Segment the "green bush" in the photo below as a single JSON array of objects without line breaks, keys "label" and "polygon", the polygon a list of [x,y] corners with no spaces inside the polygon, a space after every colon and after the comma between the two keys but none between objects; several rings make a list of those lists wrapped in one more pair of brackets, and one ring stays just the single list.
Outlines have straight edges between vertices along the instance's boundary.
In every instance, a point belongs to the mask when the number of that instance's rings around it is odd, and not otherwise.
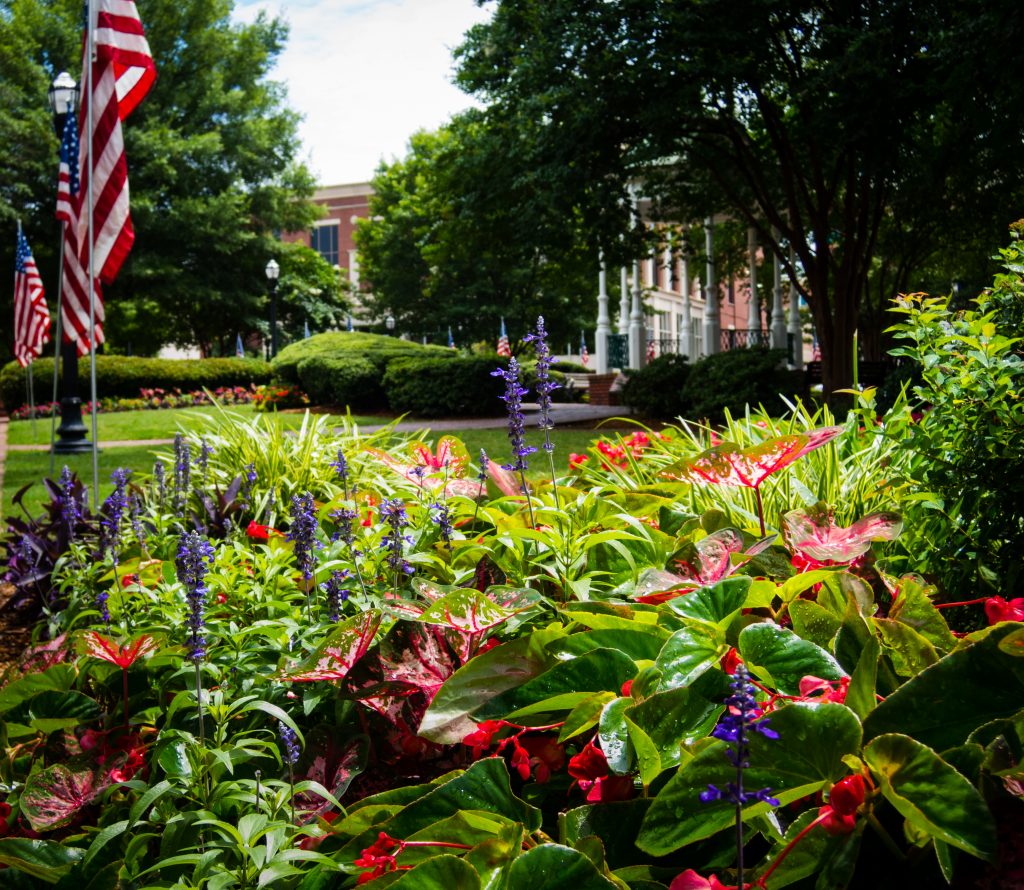
[{"label": "green bush", "polygon": [[782,397],[792,397],[803,390],[803,378],[800,373],[787,370],[781,366],[787,356],[784,350],[767,350],[755,348],[731,350],[705,357],[694,364],[682,389],[681,396],[688,417],[715,420],[722,419],[726,410],[733,414],[742,414],[748,406],[762,405],[771,414],[781,413],[787,408]]},{"label": "green bush", "polygon": [[391,409],[424,417],[494,416],[504,413],[504,406],[500,399],[504,391],[503,379],[490,375],[499,366],[507,366],[507,359],[482,356],[466,357],[406,359],[394,361],[389,365],[382,383]]},{"label": "green bush", "polygon": [[373,334],[350,332],[328,332],[310,337],[291,344],[280,351],[271,364],[274,382],[300,384],[299,365],[314,357],[337,359],[358,356],[371,361],[382,376],[391,361],[400,358],[454,358],[457,354],[452,350],[438,346],[427,346],[393,337]]},{"label": "green bush", "polygon": [[581,364],[570,361],[565,360],[561,361],[556,361],[551,364],[551,370],[565,373],[594,373],[593,369]]},{"label": "green bush", "polygon": [[[199,359],[166,359],[100,355],[96,357],[97,377],[97,393],[100,398],[125,397],[138,397],[142,388],[180,389],[184,391],[264,384],[270,381],[271,368],[268,363],[255,359],[221,358]],[[10,411],[26,401],[26,371],[12,360],[0,372],[0,398]],[[53,370],[53,359],[41,358],[32,365],[37,397],[50,392]],[[89,400],[89,361],[85,358],[79,361],[80,394],[84,402]]]},{"label": "green bush", "polygon": [[668,420],[687,414],[688,406],[683,399],[683,389],[692,370],[685,355],[668,354],[653,359],[643,369],[631,371],[622,393],[622,401],[641,415]]},{"label": "green bush", "polygon": [[315,355],[300,362],[297,369],[301,387],[309,396],[313,403],[346,406],[356,409],[381,409],[387,404],[382,383],[382,372],[378,365],[365,356],[357,355]]}]

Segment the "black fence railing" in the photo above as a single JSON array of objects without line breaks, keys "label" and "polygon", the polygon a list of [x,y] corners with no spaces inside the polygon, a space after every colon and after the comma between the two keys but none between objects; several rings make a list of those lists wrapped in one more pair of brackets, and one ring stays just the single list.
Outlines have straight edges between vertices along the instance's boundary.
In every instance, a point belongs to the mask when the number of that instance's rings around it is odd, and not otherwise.
[{"label": "black fence railing", "polygon": [[608,363],[610,368],[626,369],[629,365],[628,334],[608,334]]},{"label": "black fence railing", "polygon": [[721,331],[720,345],[723,351],[746,348],[769,348],[771,344],[771,335],[769,331],[758,329],[728,329]]},{"label": "black fence railing", "polygon": [[654,358],[669,354],[678,354],[681,350],[682,342],[679,338],[665,337],[659,338],[649,338],[647,342],[647,359],[650,360]]}]

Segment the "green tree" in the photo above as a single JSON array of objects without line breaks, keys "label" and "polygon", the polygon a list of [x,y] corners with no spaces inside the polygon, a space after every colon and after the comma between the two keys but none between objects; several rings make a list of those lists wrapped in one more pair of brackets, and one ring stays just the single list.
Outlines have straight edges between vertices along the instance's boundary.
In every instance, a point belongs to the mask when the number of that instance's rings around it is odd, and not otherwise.
[{"label": "green tree", "polygon": [[1013,66],[1024,25],[1011,2],[921,0],[858,3],[728,0],[677,3],[649,0],[499,0],[491,22],[474,27],[458,51],[460,84],[489,102],[488,119],[501,128],[525,121],[540,141],[531,158],[553,173],[548,180],[564,190],[560,201],[580,207],[590,227],[602,230],[606,251],[622,225],[627,184],[638,181],[664,219],[698,220],[711,213],[722,214],[758,227],[762,244],[797,256],[796,280],[810,305],[823,350],[825,385],[833,390],[852,381],[852,340],[883,224],[912,235],[920,217],[895,213],[901,189],[925,168],[943,184],[931,191],[929,216],[965,206],[961,188],[995,195],[1011,181],[1022,135],[1017,84],[1004,77]]},{"label": "green tree", "polygon": [[[147,353],[168,342],[198,345],[205,353],[231,351],[236,333],[256,330],[267,317],[266,261],[281,250],[276,233],[305,229],[318,212],[307,200],[314,183],[307,169],[294,161],[299,146],[296,114],[286,108],[284,88],[266,78],[288,36],[282,21],[261,16],[248,26],[231,23],[232,0],[139,0],[138,6],[159,74],[155,86],[124,127],[136,243],[116,282],[105,291],[109,348]],[[0,134],[12,136],[0,192],[0,219],[31,214],[30,231],[52,305],[55,299],[57,226],[52,217],[58,147],[46,105],[46,88],[61,68],[80,78],[81,0],[0,0],[0,87],[6,100],[0,115]]]},{"label": "green tree", "polygon": [[335,267],[331,266],[320,254],[299,242],[280,245],[280,266],[278,319],[280,327],[282,346],[303,337],[307,324],[312,334],[343,327],[350,304],[350,286]]},{"label": "green tree", "polygon": [[400,330],[414,333],[445,332],[450,324],[460,340],[496,340],[500,318],[505,316],[512,336],[524,335],[539,314],[545,316],[555,345],[577,340],[580,327],[591,327],[596,310],[596,253],[583,242],[576,213],[566,215],[549,199],[552,189],[525,164],[512,169],[505,163],[510,155],[531,152],[531,132],[484,125],[479,113],[471,111],[456,117],[437,133],[417,133],[411,139],[408,157],[377,170],[369,218],[360,223],[357,233],[362,272],[370,287],[365,300],[376,315],[394,314]]}]

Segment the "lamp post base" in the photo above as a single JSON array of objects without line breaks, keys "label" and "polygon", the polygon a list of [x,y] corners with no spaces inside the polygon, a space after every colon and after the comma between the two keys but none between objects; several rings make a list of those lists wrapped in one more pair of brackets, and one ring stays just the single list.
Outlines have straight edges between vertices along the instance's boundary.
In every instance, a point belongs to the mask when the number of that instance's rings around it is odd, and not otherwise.
[{"label": "lamp post base", "polygon": [[74,454],[92,451],[92,444],[87,438],[87,428],[84,423],[82,417],[81,399],[77,397],[70,398],[66,397],[61,399],[61,423],[57,430],[57,440],[54,444],[53,449],[54,454]]}]

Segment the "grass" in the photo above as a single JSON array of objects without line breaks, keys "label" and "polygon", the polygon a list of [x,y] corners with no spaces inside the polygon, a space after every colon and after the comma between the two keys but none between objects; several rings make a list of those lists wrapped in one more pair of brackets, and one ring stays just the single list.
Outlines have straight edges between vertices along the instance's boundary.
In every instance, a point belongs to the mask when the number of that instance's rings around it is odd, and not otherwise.
[{"label": "grass", "polygon": [[[181,428],[194,429],[201,425],[201,418],[215,415],[217,409],[211,406],[123,412],[100,413],[97,417],[99,440],[102,448],[102,442],[172,438]],[[50,440],[50,419],[39,419],[36,423],[35,437],[32,433],[32,422],[23,420],[11,421],[8,428],[8,444],[39,444],[48,445]],[[278,414],[279,418],[286,428],[298,428],[302,421],[303,412]],[[228,406],[225,410],[249,419],[256,413],[251,405]],[[380,422],[378,418],[353,417],[360,424]],[[91,439],[91,417],[87,415],[83,418]]]}]

